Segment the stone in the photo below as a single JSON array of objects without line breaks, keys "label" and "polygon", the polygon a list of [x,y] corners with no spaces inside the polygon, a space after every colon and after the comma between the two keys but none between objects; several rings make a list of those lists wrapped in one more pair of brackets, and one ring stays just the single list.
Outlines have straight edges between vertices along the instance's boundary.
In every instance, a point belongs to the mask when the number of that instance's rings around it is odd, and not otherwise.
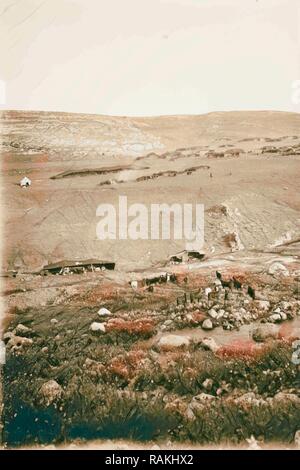
[{"label": "stone", "polygon": [[281,318],[282,321],[286,321],[287,319],[287,314],[285,312],[281,312],[280,314]]},{"label": "stone", "polygon": [[98,332],[105,333],[106,331],[105,324],[97,322],[93,322],[90,326],[90,330],[93,332]]},{"label": "stone", "polygon": [[218,316],[218,312],[214,309],[213,308],[208,311],[208,315],[212,318],[216,319]]},{"label": "stone", "polygon": [[54,325],[58,323],[58,320],[56,318],[52,318],[50,321],[50,323]]},{"label": "stone", "polygon": [[220,347],[213,338],[209,337],[208,338],[204,338],[201,343],[202,346],[206,349],[210,350],[215,353],[217,352]]},{"label": "stone", "polygon": [[98,314],[100,317],[103,316],[109,316],[113,314],[106,308],[100,308],[98,312]]},{"label": "stone", "polygon": [[15,336],[15,335],[11,337],[7,344],[7,348],[11,350],[13,352],[20,352],[25,348],[29,347],[33,344],[33,340],[29,338],[19,336]]},{"label": "stone", "polygon": [[63,393],[63,390],[61,386],[54,380],[48,380],[50,381],[44,383],[41,387],[39,392],[41,397],[41,401],[47,406],[51,405],[54,402],[60,399]]},{"label": "stone", "polygon": [[251,437],[247,439],[246,440],[249,445],[248,448],[248,450],[261,450],[261,448],[258,444],[257,440],[255,439],[253,435],[251,435]]},{"label": "stone", "polygon": [[282,321],[281,314],[279,313],[274,313],[271,315],[270,316],[268,320],[272,323],[277,323]]},{"label": "stone", "polygon": [[202,326],[202,329],[207,330],[212,330],[213,328],[213,324],[211,320],[209,319],[205,319],[207,320],[204,320],[201,326]]},{"label": "stone", "polygon": [[273,262],[269,268],[268,273],[272,275],[277,274],[285,275],[285,276],[289,275],[289,272],[287,268],[281,263],[277,262]]},{"label": "stone", "polygon": [[31,333],[31,329],[26,326],[22,324],[18,324],[15,329],[14,331],[17,336],[26,336],[26,335]]},{"label": "stone", "polygon": [[265,300],[259,300],[257,301],[256,302],[256,303],[259,309],[264,311],[268,311],[270,308],[270,302]]},{"label": "stone", "polygon": [[168,334],[170,335],[168,335],[163,336],[158,340],[157,345],[160,349],[174,349],[178,348],[187,347],[190,343],[190,339],[184,336]]},{"label": "stone", "polygon": [[6,343],[13,337],[15,336],[15,333],[11,331],[7,331],[9,332],[4,333],[3,337],[3,341]]},{"label": "stone", "polygon": [[210,394],[205,393],[201,393],[195,396],[194,396],[190,404],[190,406],[196,405],[196,404],[200,403],[202,404],[216,400],[216,397]]},{"label": "stone", "polygon": [[212,389],[213,385],[213,380],[211,378],[207,378],[202,384],[202,387],[209,391]]}]

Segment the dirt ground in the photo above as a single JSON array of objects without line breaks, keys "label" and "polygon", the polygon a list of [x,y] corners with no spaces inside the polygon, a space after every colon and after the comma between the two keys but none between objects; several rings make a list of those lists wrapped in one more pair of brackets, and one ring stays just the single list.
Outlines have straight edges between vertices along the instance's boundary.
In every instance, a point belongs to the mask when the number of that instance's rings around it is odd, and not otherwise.
[{"label": "dirt ground", "polygon": [[[44,447],[135,448],[141,446],[149,448],[271,447],[294,448],[300,445],[300,381],[295,342],[300,338],[299,187],[300,165],[300,115],[290,113],[263,112],[214,113],[203,116],[176,116],[139,119],[50,113],[28,113],[7,111],[1,114],[2,162],[1,208],[4,239],[2,254],[2,312],[1,335],[6,345],[6,362],[1,371],[3,388],[2,443],[9,447]],[[169,257],[185,248],[184,241],[168,240],[98,240],[96,236],[96,208],[101,203],[117,204],[119,195],[126,195],[129,203],[202,203],[205,207],[205,258],[177,264],[169,263]],[[41,276],[40,270],[47,264],[67,259],[76,260],[90,258],[104,259],[116,262],[115,270],[74,274]],[[21,188],[18,181],[26,175],[33,181],[29,188]],[[166,272],[174,276],[170,282],[158,281]],[[220,272],[224,285],[217,281],[216,271]],[[107,308],[108,314],[99,314],[99,308]],[[150,289],[147,280],[157,278]],[[235,278],[239,283],[227,286]]]}]

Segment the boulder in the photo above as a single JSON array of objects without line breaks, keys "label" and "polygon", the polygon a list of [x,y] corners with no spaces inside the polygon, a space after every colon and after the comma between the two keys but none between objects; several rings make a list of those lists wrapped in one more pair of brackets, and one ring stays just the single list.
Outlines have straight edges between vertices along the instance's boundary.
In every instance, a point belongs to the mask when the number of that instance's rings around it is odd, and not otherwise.
[{"label": "boulder", "polygon": [[33,340],[29,338],[13,335],[9,340],[7,344],[7,348],[11,350],[13,352],[22,352],[25,348],[29,347],[33,344]]},{"label": "boulder", "polygon": [[246,440],[249,445],[248,448],[248,450],[261,450],[261,447],[259,446],[257,441],[253,435],[251,435],[251,437],[247,439]]},{"label": "boulder", "polygon": [[272,275],[276,274],[280,274],[285,276],[289,275],[289,271],[288,270],[282,263],[277,262],[273,262],[269,268],[268,271],[268,273]]},{"label": "boulder", "polygon": [[210,350],[215,353],[217,352],[220,347],[213,338],[207,337],[209,338],[204,338],[201,343],[202,346],[206,349]]},{"label": "boulder", "polygon": [[270,309],[270,302],[266,300],[260,300],[256,301],[257,306],[260,310],[267,311]]},{"label": "boulder", "polygon": [[205,393],[201,393],[193,397],[189,406],[193,409],[193,408],[197,408],[199,404],[202,405],[204,405],[217,399],[216,398],[216,397],[210,394]]},{"label": "boulder", "polygon": [[17,336],[25,336],[31,333],[32,330],[26,326],[22,324],[18,324],[15,329],[14,332]]},{"label": "boulder", "polygon": [[207,330],[212,330],[213,328],[213,324],[211,320],[209,319],[205,319],[207,320],[204,320],[201,326],[202,326],[202,329]]},{"label": "boulder", "polygon": [[93,332],[105,333],[106,331],[105,324],[97,322],[93,322],[90,326],[90,330]]},{"label": "boulder", "polygon": [[3,338],[4,343],[8,343],[8,342],[11,338],[15,336],[15,333],[11,331],[7,331],[9,332],[4,333]]},{"label": "boulder", "polygon": [[170,335],[167,335],[163,336],[158,340],[157,345],[159,349],[166,349],[164,350],[186,347],[190,344],[190,342],[189,338],[184,336],[168,334]]},{"label": "boulder", "polygon": [[212,318],[216,319],[218,316],[218,312],[214,309],[213,308],[208,311],[208,315]]},{"label": "boulder", "polygon": [[269,322],[273,323],[277,323],[282,321],[281,313],[273,313],[268,319]]},{"label": "boulder", "polygon": [[60,399],[63,393],[63,390],[61,386],[54,380],[48,380],[50,381],[44,383],[41,387],[39,391],[42,403],[43,403],[47,406],[48,406]]},{"label": "boulder", "polygon": [[208,378],[202,383],[202,387],[208,391],[210,391],[212,389],[213,385],[213,380],[210,378]]},{"label": "boulder", "polygon": [[98,312],[98,315],[101,317],[110,316],[113,314],[106,308],[100,308]]}]

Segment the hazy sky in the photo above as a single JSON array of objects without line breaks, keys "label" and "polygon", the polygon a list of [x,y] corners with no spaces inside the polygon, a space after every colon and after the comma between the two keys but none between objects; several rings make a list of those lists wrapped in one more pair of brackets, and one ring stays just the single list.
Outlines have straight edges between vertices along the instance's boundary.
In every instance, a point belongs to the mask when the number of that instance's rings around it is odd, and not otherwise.
[{"label": "hazy sky", "polygon": [[291,98],[293,81],[300,80],[300,0],[0,0],[0,98],[2,108],[13,109],[48,110],[120,115],[194,114],[218,110],[259,109],[296,110]]}]

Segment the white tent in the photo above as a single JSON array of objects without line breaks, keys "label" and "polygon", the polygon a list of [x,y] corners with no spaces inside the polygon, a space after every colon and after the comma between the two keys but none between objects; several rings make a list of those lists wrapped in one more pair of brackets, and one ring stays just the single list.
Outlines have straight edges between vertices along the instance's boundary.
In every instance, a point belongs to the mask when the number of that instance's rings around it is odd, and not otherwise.
[{"label": "white tent", "polygon": [[20,182],[20,186],[23,187],[27,187],[31,185],[31,181],[28,177],[24,177]]}]

